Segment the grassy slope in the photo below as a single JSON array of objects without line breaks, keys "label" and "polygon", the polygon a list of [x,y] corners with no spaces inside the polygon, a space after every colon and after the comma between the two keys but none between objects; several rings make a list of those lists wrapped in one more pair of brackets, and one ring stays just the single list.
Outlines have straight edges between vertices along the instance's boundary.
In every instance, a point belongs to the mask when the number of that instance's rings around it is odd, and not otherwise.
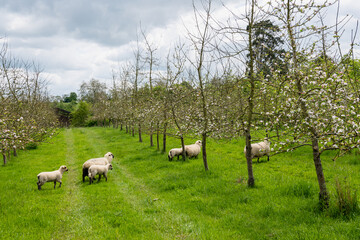
[{"label": "grassy slope", "polygon": [[[138,143],[137,139],[113,129],[107,128],[89,128],[87,129],[66,129],[49,144],[43,144],[36,150],[19,152],[19,157],[11,159],[8,165],[0,168],[1,179],[0,184],[0,239],[7,239],[357,239],[360,235],[359,216],[347,221],[331,217],[317,211],[317,182],[310,152],[303,149],[290,154],[274,156],[269,162],[254,163],[254,173],[256,180],[256,187],[251,190],[246,187],[246,164],[242,153],[243,141],[221,142],[210,141],[208,145],[210,172],[204,172],[201,158],[184,161],[169,162],[166,156],[157,152],[154,147],[149,147],[149,141],[146,136],[143,143]],[[360,169],[360,160],[358,155],[350,155],[333,163],[328,155],[323,157],[324,171],[330,192],[334,193],[334,182],[336,177],[345,178],[358,190],[360,185],[358,174]],[[109,174],[109,180],[91,185],[81,182],[81,167],[83,162],[92,157],[102,156],[109,151],[115,154],[114,169]],[[55,170],[64,163],[71,170],[63,175],[63,186],[54,190],[52,183],[46,183],[41,191],[37,191],[36,176],[41,171]],[[177,146],[179,141],[171,138],[168,143],[169,148]],[[189,139],[186,144],[196,142]]]}]

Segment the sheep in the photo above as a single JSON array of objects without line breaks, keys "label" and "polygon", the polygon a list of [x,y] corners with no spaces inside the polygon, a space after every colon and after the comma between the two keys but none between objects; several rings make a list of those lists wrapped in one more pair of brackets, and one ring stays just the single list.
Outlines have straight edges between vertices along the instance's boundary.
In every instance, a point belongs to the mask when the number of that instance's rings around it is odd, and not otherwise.
[{"label": "sheep", "polygon": [[68,168],[64,165],[62,165],[58,170],[50,172],[42,172],[37,175],[38,180],[37,184],[38,186],[38,190],[41,190],[41,186],[46,182],[54,182],[54,190],[56,186],[56,182],[60,183],[59,187],[61,187],[62,183],[61,178],[62,180],[62,176],[65,171],[68,171]]},{"label": "sheep", "polygon": [[194,143],[196,144],[186,145],[185,146],[186,155],[190,158],[195,157],[197,157],[201,150],[202,143],[201,140],[198,140]]},{"label": "sheep", "polygon": [[[258,162],[259,162],[259,158],[263,156],[266,155],[269,162],[270,145],[270,141],[269,143],[268,138],[265,138],[263,142],[262,142],[251,144],[251,159],[256,158],[258,158],[257,161]],[[246,158],[246,145],[244,149],[245,156]]]},{"label": "sheep", "polygon": [[182,155],[182,148],[174,148],[170,150],[168,156],[169,161],[173,161],[171,160],[176,156],[177,156],[177,160],[179,160],[179,156]]},{"label": "sheep", "polygon": [[113,168],[111,164],[109,163],[106,165],[91,165],[88,170],[88,176],[90,181],[90,185],[93,181],[94,178],[98,173],[99,175],[98,183],[100,181],[101,177],[101,175],[105,175],[104,176],[107,182],[107,174],[108,170],[112,170]]},{"label": "sheep", "polygon": [[91,165],[105,165],[109,163],[113,160],[114,156],[111,152],[109,152],[105,154],[103,158],[98,158],[90,159],[85,162],[82,167],[83,174],[82,175],[82,179],[84,183],[85,181],[85,177],[88,176],[88,170]]}]

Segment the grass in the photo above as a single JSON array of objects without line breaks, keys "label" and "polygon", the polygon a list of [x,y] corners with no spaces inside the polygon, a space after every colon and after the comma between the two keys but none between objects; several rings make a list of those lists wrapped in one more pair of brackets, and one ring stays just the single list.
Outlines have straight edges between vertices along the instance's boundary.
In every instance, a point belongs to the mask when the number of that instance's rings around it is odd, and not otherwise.
[{"label": "grass", "polygon": [[[76,129],[65,129],[50,143],[39,145],[37,149],[22,151],[5,166],[0,167],[1,180],[0,185],[0,239],[360,239],[359,215],[347,219],[334,217],[326,212],[320,212],[317,207],[318,193],[317,181],[310,149],[303,149],[282,155],[273,156],[268,163],[265,158],[259,163],[254,162],[253,166],[256,186],[248,189],[246,185],[247,172],[245,159],[242,152],[244,143],[241,139],[228,142],[210,140],[208,144],[208,162],[210,170],[205,173],[202,158],[169,162],[166,155],[156,151],[155,147],[149,147],[149,137],[144,135],[144,143],[139,143],[136,138],[112,128],[78,128]],[[330,152],[322,158],[327,187],[334,203],[336,194],[336,179],[346,177],[347,183],[355,189],[359,189],[360,181],[358,175],[360,168],[359,154],[353,153],[333,163]],[[86,182],[82,184],[81,173],[82,163],[89,158],[102,156],[110,150],[115,156],[113,163],[114,168],[108,175],[108,183],[102,178],[101,182],[90,185]],[[64,163],[70,170],[63,175],[63,186],[54,190],[52,183],[46,183],[41,191],[37,191],[36,176],[41,171],[55,170]],[[179,146],[178,140],[169,138],[168,148]],[[186,144],[194,143],[194,139],[187,139]]]}]

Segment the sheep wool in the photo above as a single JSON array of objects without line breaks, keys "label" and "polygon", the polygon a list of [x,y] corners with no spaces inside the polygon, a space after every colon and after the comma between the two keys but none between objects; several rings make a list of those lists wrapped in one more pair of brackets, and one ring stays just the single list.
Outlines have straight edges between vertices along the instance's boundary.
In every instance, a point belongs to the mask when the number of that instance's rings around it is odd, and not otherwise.
[{"label": "sheep wool", "polygon": [[[259,162],[259,158],[265,155],[266,155],[269,162],[270,146],[270,141],[268,141],[268,138],[265,138],[264,141],[257,143],[251,144],[251,158],[257,158],[257,162]],[[246,145],[244,149],[245,156],[246,158]]]},{"label": "sheep wool", "polygon": [[37,184],[38,186],[38,190],[41,190],[41,186],[45,184],[47,182],[54,182],[54,190],[56,186],[56,182],[60,183],[59,187],[61,187],[62,183],[61,178],[62,180],[62,176],[65,171],[68,171],[68,168],[64,165],[62,165],[58,170],[50,172],[42,172],[37,175],[38,180]]},{"label": "sheep wool", "polygon": [[96,158],[90,159],[85,162],[82,167],[82,172],[83,170],[82,176],[83,182],[85,181],[85,177],[88,176],[88,170],[90,166],[95,165],[105,165],[112,162],[114,155],[110,152],[106,153],[103,158]]},{"label": "sheep wool", "polygon": [[90,183],[91,185],[92,183],[94,178],[98,173],[99,177],[98,182],[100,181],[102,174],[105,178],[107,182],[107,174],[108,170],[112,170],[113,168],[111,164],[110,163],[106,165],[93,165],[89,167],[89,171],[88,175]]},{"label": "sheep wool", "polygon": [[190,145],[186,145],[185,148],[186,154],[189,158],[196,157],[198,156],[201,151],[201,148],[202,144],[201,140],[197,140],[195,143],[195,144]]},{"label": "sheep wool", "polygon": [[182,153],[182,148],[174,148],[170,150],[168,156],[169,161],[173,161],[171,160],[176,156],[177,156],[177,160],[179,160],[179,157]]}]

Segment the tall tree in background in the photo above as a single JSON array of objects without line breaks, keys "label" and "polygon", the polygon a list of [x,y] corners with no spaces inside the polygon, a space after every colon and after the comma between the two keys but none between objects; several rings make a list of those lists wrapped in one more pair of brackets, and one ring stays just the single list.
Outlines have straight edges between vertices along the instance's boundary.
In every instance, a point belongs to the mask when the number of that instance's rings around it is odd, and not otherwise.
[{"label": "tall tree in background", "polygon": [[[284,42],[279,35],[280,29],[279,27],[275,25],[269,20],[263,20],[257,22],[253,24],[252,29],[253,30],[252,37],[252,44],[254,57],[254,61],[255,67],[257,74],[261,73],[266,77],[270,77],[275,70],[280,70],[284,75],[286,72],[286,64],[284,60],[285,56],[285,50],[281,48],[281,47]],[[251,57],[249,52],[249,54],[247,55],[249,62]]]},{"label": "tall tree in background", "polygon": [[89,103],[94,104],[98,102],[103,98],[107,96],[106,88],[106,84],[99,81],[100,80],[95,79],[91,79],[88,83],[84,82],[81,84],[79,92],[80,92],[80,99]]}]

